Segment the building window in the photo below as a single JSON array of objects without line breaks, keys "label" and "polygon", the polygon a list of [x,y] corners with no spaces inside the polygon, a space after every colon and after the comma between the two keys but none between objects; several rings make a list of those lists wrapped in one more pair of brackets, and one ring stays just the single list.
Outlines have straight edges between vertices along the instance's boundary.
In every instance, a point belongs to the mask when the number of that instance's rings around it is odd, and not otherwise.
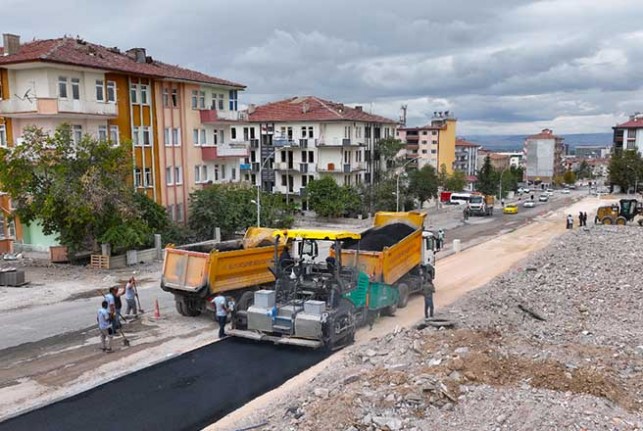
[{"label": "building window", "polygon": [[169,131],[172,129],[168,128],[165,128],[164,131],[164,145],[167,146],[172,146],[172,143],[170,139],[171,132]]},{"label": "building window", "polygon": [[171,97],[172,107],[176,108],[178,105],[178,90],[176,89],[172,89]]},{"label": "building window", "polygon": [[345,126],[344,134],[344,138],[346,139],[350,139],[351,137],[351,126]]},{"label": "building window", "polygon": [[238,91],[236,90],[230,90],[229,93],[229,110],[232,111],[237,111],[237,101]]},{"label": "building window", "polygon": [[167,208],[167,212],[168,216],[171,220],[175,220],[174,211],[174,205],[168,205]]},{"label": "building window", "polygon": [[140,146],[139,132],[139,128],[137,127],[133,127],[132,132],[132,141],[134,146]]},{"label": "building window", "polygon": [[169,106],[169,90],[166,88],[164,88],[162,98],[164,108]]},{"label": "building window", "polygon": [[199,129],[193,129],[193,143],[195,146],[199,146]]},{"label": "building window", "polygon": [[7,138],[6,129],[5,125],[0,125],[0,147],[4,147],[5,149],[8,145],[7,142]]},{"label": "building window", "polygon": [[95,83],[96,96],[96,100],[99,102],[104,102],[105,99],[104,82],[103,80],[96,80]]},{"label": "building window", "polygon": [[180,203],[176,205],[176,220],[177,222],[181,222],[184,221],[184,216],[183,205],[184,204]]},{"label": "building window", "polygon": [[153,179],[152,175],[151,168],[146,168],[144,169],[145,177],[145,187],[152,187],[153,185]]},{"label": "building window", "polygon": [[180,138],[180,129],[178,128],[173,128],[172,130],[172,134],[173,142],[174,146],[179,146],[181,145]]},{"label": "building window", "polygon": [[130,92],[131,104],[137,104],[138,102],[138,85],[136,84],[131,84]]},{"label": "building window", "polygon": [[217,181],[219,180],[219,165],[215,165],[214,168],[214,180]]},{"label": "building window", "polygon": [[234,166],[231,171],[231,179],[232,181],[236,181],[236,169]]},{"label": "building window", "polygon": [[59,98],[65,99],[68,97],[67,84],[67,77],[63,77],[61,75],[58,79],[58,86]]},{"label": "building window", "polygon": [[75,100],[80,100],[80,80],[77,78],[73,78],[71,79],[72,99]]},{"label": "building window", "polygon": [[141,187],[142,185],[142,174],[140,168],[135,168],[134,177],[134,186],[137,187]]},{"label": "building window", "polygon": [[226,177],[226,165],[221,165],[221,179],[225,179]]},{"label": "building window", "polygon": [[146,126],[144,127],[143,128],[143,145],[146,146],[151,146],[151,135],[150,128]]},{"label": "building window", "polygon": [[198,166],[194,166],[195,183],[201,183],[201,178],[200,180],[201,174],[201,167],[197,165]]},{"label": "building window", "polygon": [[166,167],[166,184],[168,185],[172,185],[173,183],[173,167]]},{"label": "building window", "polygon": [[180,185],[183,183],[182,168],[183,167],[177,166],[179,167],[175,167],[175,177],[174,175],[175,184]]},{"label": "building window", "polygon": [[207,145],[206,138],[206,131],[205,129],[201,129],[200,132],[201,137],[200,138],[200,144],[203,145]]},{"label": "building window", "polygon": [[216,130],[216,128],[213,132],[213,145],[223,144],[224,142],[224,130]]},{"label": "building window", "polygon": [[113,103],[117,102],[116,101],[116,83],[113,81],[107,81],[107,101]]},{"label": "building window", "polygon": [[83,131],[82,130],[82,125],[73,125],[72,128],[72,135],[74,143],[77,145],[81,142],[82,138]]},{"label": "building window", "polygon": [[192,99],[191,97],[192,103],[192,109],[195,110],[197,109],[198,105],[198,92],[197,90],[193,90],[192,93]]},{"label": "building window", "polygon": [[222,111],[225,109],[225,98],[224,94],[219,94],[218,103],[218,109]]},{"label": "building window", "polygon": [[313,128],[312,126],[309,126],[308,131],[308,138],[312,138],[314,137]]},{"label": "building window", "polygon": [[107,141],[108,132],[107,131],[107,126],[99,126],[98,129],[98,137],[99,141]]},{"label": "building window", "polygon": [[202,165],[201,168],[201,178],[204,183],[207,183],[208,181],[208,170],[206,165]]},{"label": "building window", "polygon": [[431,149],[431,154],[436,154],[437,152],[437,150],[435,149]]},{"label": "building window", "polygon": [[231,139],[234,140],[236,139],[236,129],[237,128],[233,127],[231,129]]},{"label": "building window", "polygon": [[205,99],[206,95],[205,91],[200,91],[199,94],[199,108],[201,109],[205,109]]},{"label": "building window", "polygon": [[117,145],[120,143],[119,134],[119,130],[118,126],[112,125],[110,127],[109,125],[110,141],[111,141],[113,145]]},{"label": "building window", "polygon": [[149,103],[148,94],[148,90],[149,86],[147,85],[142,85],[140,86],[141,100],[141,104],[146,105],[150,104]]}]

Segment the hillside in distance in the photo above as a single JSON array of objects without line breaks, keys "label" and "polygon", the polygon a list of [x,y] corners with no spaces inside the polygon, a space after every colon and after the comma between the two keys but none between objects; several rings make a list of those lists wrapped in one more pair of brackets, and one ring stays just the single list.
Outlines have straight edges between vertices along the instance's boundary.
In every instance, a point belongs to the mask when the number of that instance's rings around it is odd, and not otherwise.
[{"label": "hillside in distance", "polygon": [[[527,135],[469,135],[462,137],[466,140],[480,145],[490,150],[497,152],[514,152],[522,151],[524,140]],[[588,133],[584,134],[564,134],[558,135],[564,138],[564,142],[569,145],[570,150],[580,145],[605,146],[611,146],[613,137],[612,133]]]}]

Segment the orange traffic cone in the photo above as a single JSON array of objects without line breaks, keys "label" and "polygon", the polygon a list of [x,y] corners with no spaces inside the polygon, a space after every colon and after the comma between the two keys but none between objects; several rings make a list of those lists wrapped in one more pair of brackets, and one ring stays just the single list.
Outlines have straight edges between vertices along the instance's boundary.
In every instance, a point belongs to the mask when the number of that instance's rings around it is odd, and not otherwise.
[{"label": "orange traffic cone", "polygon": [[155,319],[159,319],[160,317],[160,311],[159,306],[158,299],[155,299],[154,312],[154,317]]}]

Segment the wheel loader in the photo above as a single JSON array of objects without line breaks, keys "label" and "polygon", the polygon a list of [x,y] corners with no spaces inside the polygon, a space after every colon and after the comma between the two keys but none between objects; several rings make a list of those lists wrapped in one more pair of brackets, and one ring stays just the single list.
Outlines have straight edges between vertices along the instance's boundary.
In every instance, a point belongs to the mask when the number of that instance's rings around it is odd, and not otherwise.
[{"label": "wheel loader", "polygon": [[[638,215],[643,213],[643,202],[640,202],[635,199],[622,199],[617,203],[599,207],[595,219],[595,224],[612,225],[625,225],[633,220]],[[638,224],[643,227],[643,218],[639,218]]]}]

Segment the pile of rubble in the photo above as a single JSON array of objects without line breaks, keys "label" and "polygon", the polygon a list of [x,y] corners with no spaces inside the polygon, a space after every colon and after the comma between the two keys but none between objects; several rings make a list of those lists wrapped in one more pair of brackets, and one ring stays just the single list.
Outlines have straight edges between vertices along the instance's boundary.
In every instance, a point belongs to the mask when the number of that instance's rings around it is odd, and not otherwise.
[{"label": "pile of rubble", "polygon": [[364,345],[349,347],[343,355],[305,387],[250,419],[247,426],[259,417],[266,423],[263,430],[414,430],[439,429],[477,430],[551,429],[634,430],[643,428],[643,282],[638,275],[643,231],[638,227],[600,227],[568,233],[520,267],[461,299],[440,314],[458,322],[456,329],[425,327],[402,329]]}]

